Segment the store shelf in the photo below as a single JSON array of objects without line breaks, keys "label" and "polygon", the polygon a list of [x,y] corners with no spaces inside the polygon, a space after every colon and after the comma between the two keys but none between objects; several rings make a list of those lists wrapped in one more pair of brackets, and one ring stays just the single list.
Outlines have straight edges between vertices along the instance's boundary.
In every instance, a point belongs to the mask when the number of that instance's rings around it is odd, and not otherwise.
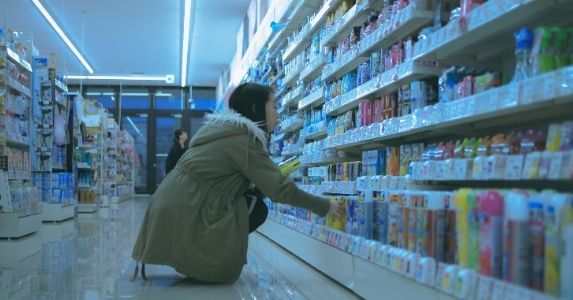
[{"label": "store shelf", "polygon": [[319,1],[315,0],[300,0],[298,1],[291,1],[295,6],[290,9],[287,9],[288,14],[285,19],[286,26],[279,32],[275,36],[269,43],[268,49],[272,52],[278,48],[286,38],[286,37],[290,36],[292,32],[298,28],[300,24],[304,21],[304,18],[313,12],[319,5]]},{"label": "store shelf", "polygon": [[15,52],[11,49],[5,46],[0,46],[0,50],[6,50],[8,57],[18,64],[21,67],[25,69],[29,72],[32,72],[32,68],[31,64],[21,57]]},{"label": "store shelf", "polygon": [[55,82],[55,86],[63,92],[66,93],[68,93],[68,89],[66,85],[62,82],[60,80],[56,80]]},{"label": "store shelf", "polygon": [[369,11],[368,9],[370,4],[368,0],[366,0],[359,4],[354,5],[343,17],[342,21],[337,23],[333,28],[329,29],[327,33],[326,32],[322,38],[321,43],[322,47],[330,46],[334,46],[343,38],[345,38],[350,31],[354,26],[358,26],[363,24],[365,20],[367,20]]},{"label": "store shelf", "polygon": [[12,180],[10,181],[16,180],[20,181],[24,180],[27,181],[31,180],[31,178],[30,171],[9,171],[8,173],[7,171],[8,180]]},{"label": "store shelf", "polygon": [[378,299],[382,293],[386,299],[425,299],[454,300],[456,298],[429,286],[420,283],[412,279],[391,271],[366,260],[354,256],[354,278],[355,282],[354,291],[359,295],[367,299]]},{"label": "store shelf", "polygon": [[87,204],[79,203],[77,206],[77,212],[80,213],[94,213],[98,211],[99,207],[99,205],[94,203],[92,204]]},{"label": "store shelf", "polygon": [[405,8],[399,11],[397,16],[391,20],[392,24],[385,23],[381,24],[377,30],[364,40],[360,42],[358,57],[359,56],[367,55],[372,49],[386,48],[405,38],[432,21],[435,16],[435,11],[423,10],[423,5],[426,0],[418,0],[412,2]]},{"label": "store shelf", "polygon": [[305,140],[310,141],[322,140],[323,139],[327,136],[327,131],[328,130],[324,129],[317,132],[309,134],[305,136],[304,135]]},{"label": "store shelf", "polygon": [[409,61],[398,66],[384,73],[351,91],[332,100],[333,104],[330,108],[326,110],[328,116],[336,116],[358,107],[360,101],[373,94],[382,93],[387,93],[395,90],[405,83],[433,76],[437,76],[442,72],[442,68],[436,67],[431,67],[423,66],[418,63],[413,61]]},{"label": "store shelf", "polygon": [[16,80],[10,77],[6,79],[6,82],[8,87],[20,93],[21,94],[26,96],[30,98],[32,97],[32,93],[30,89],[22,84]]},{"label": "store shelf", "polygon": [[296,121],[290,122],[287,126],[283,128],[283,130],[285,133],[289,133],[294,132],[301,129],[302,128],[304,124],[302,119],[297,119]]},{"label": "store shelf", "polygon": [[301,100],[298,104],[298,111],[303,110],[307,108],[314,108],[324,104],[324,89],[320,88],[319,89],[313,92],[309,95]]},{"label": "store shelf", "polygon": [[[354,148],[367,149],[388,145],[400,145],[404,143],[434,139],[438,137],[475,136],[484,133],[489,129],[510,125],[531,124],[540,121],[555,120],[570,117],[570,113],[573,109],[573,84],[568,83],[573,79],[573,67],[568,67],[557,71],[534,77],[516,84],[502,86],[483,93],[445,104],[435,112],[442,120],[420,125],[413,128],[406,126],[400,128],[401,123],[406,124],[412,115],[400,118],[395,118],[377,133],[365,139],[350,143],[344,143],[340,145],[330,143],[326,148],[341,150],[349,150]],[[356,132],[348,134],[356,136]],[[459,112],[466,109],[465,113]],[[560,85],[555,84],[562,81]]]},{"label": "store shelf", "polygon": [[359,160],[359,158],[345,157],[335,157],[331,158],[327,158],[321,161],[313,162],[303,162],[303,165],[310,167],[316,167],[332,165],[334,164],[346,162],[350,162],[354,161]]},{"label": "store shelf", "polygon": [[558,8],[556,0],[529,0],[523,1],[491,0],[470,12],[463,22],[456,21],[450,23],[432,35],[425,41],[420,42],[414,49],[414,55],[416,59],[447,61],[454,60],[459,63],[460,56],[467,62],[481,61],[510,49],[514,47],[513,33],[520,27],[536,24],[549,24],[558,20],[568,20],[569,10],[564,10],[562,5]]},{"label": "store shelf", "polygon": [[285,51],[283,55],[283,61],[289,61],[295,56],[309,46],[313,35],[317,32],[322,24],[325,20],[329,11],[333,9],[333,3],[340,1],[338,0],[332,0],[326,2],[316,14],[315,16],[299,34]]},{"label": "store shelf", "polygon": [[20,149],[24,148],[28,148],[30,147],[29,142],[25,142],[12,140],[10,139],[6,139],[6,144],[8,147],[15,148],[20,148]]},{"label": "store shelf", "polygon": [[76,168],[79,169],[94,170],[94,167],[89,165],[88,163],[82,162],[77,162],[76,164]]},{"label": "store shelf", "polygon": [[309,82],[321,75],[323,68],[326,63],[326,59],[327,58],[322,55],[320,55],[311,62],[301,71],[299,79],[300,80],[305,82]]},{"label": "store shelf", "polygon": [[358,56],[354,51],[350,50],[341,56],[342,57],[334,63],[326,66],[323,71],[321,79],[324,81],[332,81],[342,77],[344,75],[357,68],[359,65],[368,60],[367,57]]},{"label": "store shelf", "polygon": [[285,76],[283,80],[283,87],[291,87],[294,85],[295,85],[299,78],[300,74],[303,69],[304,66],[301,63],[296,69],[291,71],[289,74],[285,74]]},{"label": "store shelf", "polygon": [[42,220],[41,213],[35,213],[25,216],[19,216],[19,213],[0,213],[0,238],[18,238],[23,237],[32,233],[37,232],[40,228]]},{"label": "store shelf", "polygon": [[309,236],[303,234],[273,221],[267,220],[257,231],[262,234],[319,270],[348,288],[353,288],[355,284],[353,273],[354,259],[352,255],[348,253],[325,244]]},{"label": "store shelf", "polygon": [[303,98],[304,96],[304,91],[302,86],[299,86],[291,91],[291,92],[287,93],[283,99],[282,106],[283,109],[287,107],[291,108],[295,108],[298,106],[299,100]]},{"label": "store shelf", "polygon": [[526,179],[512,180],[492,179],[470,180],[454,180],[450,179],[430,180],[423,180],[413,179],[418,185],[427,186],[454,187],[483,188],[497,188],[502,189],[521,188],[525,189],[538,188],[550,189],[565,192],[573,192],[573,185],[571,184],[571,180],[563,179],[558,180],[544,179]]},{"label": "store shelf", "polygon": [[62,222],[74,218],[75,214],[75,205],[69,205],[65,206],[61,204],[46,203],[42,203],[43,207],[42,216],[42,222]]},{"label": "store shelf", "polygon": [[[431,11],[421,10],[416,10],[416,3],[412,3],[408,7],[401,11],[398,24],[401,24],[396,28],[389,27],[382,25],[366,39],[360,42],[359,47],[354,51],[350,50],[334,63],[325,67],[321,80],[327,81],[334,80],[355,69],[364,62],[369,59],[370,53],[374,48],[380,48],[387,47],[415,31],[424,25],[432,21],[435,13]],[[390,26],[394,24],[387,24]]]},{"label": "store shelf", "polygon": [[302,155],[303,151],[301,150],[296,150],[298,151],[294,151],[282,153],[283,156],[297,156]]}]

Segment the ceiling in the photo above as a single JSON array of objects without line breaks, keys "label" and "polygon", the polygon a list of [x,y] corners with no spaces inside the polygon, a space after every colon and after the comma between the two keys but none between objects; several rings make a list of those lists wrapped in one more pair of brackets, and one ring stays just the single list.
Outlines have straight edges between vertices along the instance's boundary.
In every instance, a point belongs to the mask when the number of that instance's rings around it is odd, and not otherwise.
[{"label": "ceiling", "polygon": [[[181,72],[181,44],[184,0],[41,0],[44,5],[95,70],[94,75],[143,75],[163,76],[169,74],[175,75],[175,84],[179,85]],[[192,0],[190,49],[187,85],[200,86],[216,86],[222,71],[231,62],[236,46],[236,36],[247,10],[250,0]],[[57,73],[68,75],[88,75],[87,72],[35,7],[31,0],[0,0],[0,4],[6,11],[5,27],[19,31],[29,31],[33,33],[34,43],[41,55],[57,54]]]}]

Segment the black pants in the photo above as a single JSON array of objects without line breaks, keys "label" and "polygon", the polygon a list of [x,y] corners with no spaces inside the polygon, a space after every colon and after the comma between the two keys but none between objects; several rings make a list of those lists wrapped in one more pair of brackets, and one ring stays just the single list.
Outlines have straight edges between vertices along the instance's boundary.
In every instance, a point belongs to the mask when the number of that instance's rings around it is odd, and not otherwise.
[{"label": "black pants", "polygon": [[253,201],[255,201],[254,206],[250,212],[249,217],[249,233],[252,233],[254,231],[264,223],[268,215],[268,208],[263,201],[264,197],[258,189],[254,188],[248,190],[245,194],[247,201],[247,206],[250,210]]}]

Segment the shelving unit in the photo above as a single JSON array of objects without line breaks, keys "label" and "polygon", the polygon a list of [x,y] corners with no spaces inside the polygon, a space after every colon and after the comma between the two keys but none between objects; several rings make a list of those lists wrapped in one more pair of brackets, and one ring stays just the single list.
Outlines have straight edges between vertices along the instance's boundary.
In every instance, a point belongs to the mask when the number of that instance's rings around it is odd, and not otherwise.
[{"label": "shelving unit", "polygon": [[[459,1],[414,1],[392,1],[395,6],[380,8],[380,1],[357,1],[349,8],[336,1],[327,1],[316,9],[307,23],[290,25],[303,27],[286,44],[282,58],[287,71],[276,99],[280,105],[281,127],[271,141],[273,148],[283,149],[277,162],[300,153],[296,147],[302,139],[304,144],[301,159],[304,174],[300,187],[309,192],[342,199],[349,206],[357,202],[400,201],[400,209],[420,209],[414,200],[421,193],[430,198],[437,189],[456,196],[465,186],[475,193],[494,190],[503,195],[503,206],[520,188],[529,191],[524,201],[533,201],[549,188],[558,192],[551,197],[564,197],[572,207],[573,202],[565,193],[572,192],[573,146],[556,138],[570,139],[569,129],[573,123],[573,60],[565,58],[571,51],[565,49],[573,39],[570,29],[573,23],[568,15],[573,7],[572,1],[545,0],[490,0],[456,9]],[[366,299],[379,298],[382,293],[390,298],[443,299],[554,299],[556,288],[543,294],[526,287],[479,275],[477,267],[468,267],[465,261],[455,260],[460,265],[444,265],[437,257],[431,284],[395,268],[373,260],[370,255],[386,244],[359,237],[363,253],[340,249],[339,239],[348,237],[347,232],[331,232],[336,225],[349,232],[342,224],[352,219],[318,218],[298,208],[279,206],[290,215],[277,217],[278,212],[272,208],[271,219],[258,231]],[[532,26],[530,52],[522,54],[523,41],[516,32],[526,26]],[[403,237],[409,228],[402,228],[400,242],[390,247],[394,253],[415,254]],[[521,147],[527,149],[527,140],[536,138],[533,152],[512,153]],[[524,65],[526,78],[513,77],[517,62]],[[316,228],[325,228],[331,238],[314,236]],[[569,230],[573,225],[567,218],[557,225]],[[570,261],[562,260],[561,270],[573,268]],[[499,147],[510,144],[513,150],[500,153]],[[372,219],[363,222],[391,222],[389,214],[384,220]],[[564,237],[562,243],[573,244],[571,237]],[[562,281],[562,293],[571,292]],[[293,99],[298,100],[297,111],[293,110]],[[275,39],[275,48],[285,43]],[[393,256],[393,260],[403,264],[399,257]],[[400,214],[401,222],[409,217]],[[372,158],[377,169],[372,171]],[[484,78],[491,80],[484,86]]]},{"label": "shelving unit", "polygon": [[389,284],[393,287],[384,291],[384,297],[411,299],[445,299],[452,300],[456,298],[431,287],[422,285],[411,279],[344,251],[336,248],[274,221],[266,221],[257,232],[265,236],[302,259],[312,266],[353,291],[360,296],[370,300],[380,297],[379,283]]},{"label": "shelving unit", "polygon": [[67,152],[67,147],[72,147],[67,127],[70,106],[68,102],[67,87],[56,77],[55,62],[55,55],[48,57],[34,57],[34,75],[33,86],[34,104],[33,108],[34,122],[32,130],[32,136],[34,141],[34,150],[32,154],[33,184],[38,188],[43,208],[42,221],[47,222],[61,222],[73,218],[75,214],[75,193],[71,169],[68,165]]},{"label": "shelving unit", "polygon": [[117,168],[118,172],[118,178],[117,191],[118,201],[123,201],[135,195],[135,185],[134,180],[135,176],[134,171],[135,170],[134,163],[135,148],[134,147],[134,138],[126,131],[120,131],[118,134],[118,142],[117,146],[118,162]]},{"label": "shelving unit", "polygon": [[118,203],[118,193],[117,188],[118,182],[117,173],[118,165],[117,167],[118,153],[118,135],[119,127],[113,118],[108,118],[105,123],[104,151],[103,156],[104,156],[103,163],[103,190],[102,195],[104,196],[102,200],[102,206],[109,206],[110,203]]},{"label": "shelving unit", "polygon": [[78,202],[78,213],[95,213],[102,204],[107,205],[110,203],[102,203],[102,199],[104,183],[104,156],[106,152],[106,143],[104,133],[107,134],[106,125],[108,118],[107,113],[100,103],[95,100],[81,98],[76,100],[82,103],[76,106],[83,110],[80,115],[79,124],[83,123],[85,130],[80,130],[80,137],[77,141],[75,159],[75,168],[77,176]]},{"label": "shelving unit", "polygon": [[0,124],[2,128],[0,135],[0,238],[18,238],[28,235],[37,231],[41,224],[41,208],[38,202],[38,192],[32,185],[32,179],[30,157],[31,148],[30,125],[32,118],[32,94],[31,90],[32,78],[32,68],[27,58],[28,53],[18,53],[6,45],[0,45],[0,84],[2,88],[0,95]]}]

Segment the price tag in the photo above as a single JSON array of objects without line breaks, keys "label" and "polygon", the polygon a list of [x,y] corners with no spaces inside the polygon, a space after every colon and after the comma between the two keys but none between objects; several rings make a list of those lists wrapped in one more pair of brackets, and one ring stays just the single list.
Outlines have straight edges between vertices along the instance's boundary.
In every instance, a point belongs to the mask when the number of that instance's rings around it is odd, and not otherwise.
[{"label": "price tag", "polygon": [[522,155],[511,155],[507,157],[506,167],[505,178],[507,180],[517,180],[521,179],[521,175],[523,170],[524,156]]},{"label": "price tag", "polygon": [[539,173],[538,175],[540,179],[544,179],[548,178],[551,166],[553,156],[552,152],[551,152],[546,151],[542,152],[540,164],[539,169]]},{"label": "price tag", "polygon": [[443,281],[445,269],[447,266],[446,264],[442,263],[438,263],[436,273],[435,287],[438,289],[443,290]]},{"label": "price tag", "polygon": [[559,80],[560,83],[557,88],[559,89],[559,96],[568,96],[572,94],[573,94],[573,67],[562,68],[560,71]]},{"label": "price tag", "polygon": [[551,157],[549,169],[547,176],[550,179],[562,179],[562,168],[564,165],[566,153],[564,152],[553,152],[555,153],[551,153]]},{"label": "price tag", "polygon": [[504,300],[505,294],[506,283],[500,280],[495,280],[493,283],[492,291],[491,300]]},{"label": "price tag", "polygon": [[523,179],[537,179],[539,175],[539,170],[541,159],[541,152],[534,152],[527,154],[525,159],[522,176]]},{"label": "price tag", "polygon": [[478,279],[477,292],[475,300],[489,300],[491,295],[493,282],[493,278],[481,275],[478,275]]},{"label": "price tag", "polygon": [[519,299],[519,294],[517,286],[516,286],[512,284],[507,284],[505,289],[504,298],[504,299],[509,300],[525,300],[523,299]]}]

